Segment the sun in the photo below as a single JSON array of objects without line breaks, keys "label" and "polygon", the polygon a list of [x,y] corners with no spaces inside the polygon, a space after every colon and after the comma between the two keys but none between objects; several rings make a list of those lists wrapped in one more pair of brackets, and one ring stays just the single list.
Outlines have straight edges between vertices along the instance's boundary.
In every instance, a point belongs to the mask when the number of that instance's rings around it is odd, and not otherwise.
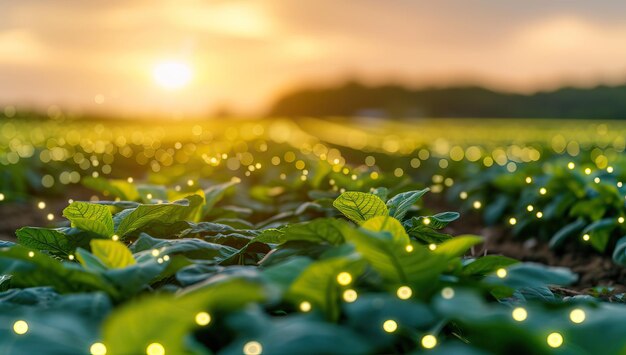
[{"label": "sun", "polygon": [[192,69],[187,63],[179,61],[163,61],[156,64],[153,69],[153,77],[156,83],[163,88],[172,90],[181,88],[187,85],[192,80]]}]

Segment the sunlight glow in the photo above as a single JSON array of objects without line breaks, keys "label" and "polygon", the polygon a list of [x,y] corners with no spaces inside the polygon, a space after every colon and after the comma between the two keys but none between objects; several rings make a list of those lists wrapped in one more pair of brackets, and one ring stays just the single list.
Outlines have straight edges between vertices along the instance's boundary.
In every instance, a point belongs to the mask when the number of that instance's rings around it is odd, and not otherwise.
[{"label": "sunlight glow", "polygon": [[192,72],[191,68],[187,63],[176,61],[163,61],[156,65],[153,70],[153,76],[156,83],[163,88],[172,90],[181,88],[187,85],[192,80]]}]

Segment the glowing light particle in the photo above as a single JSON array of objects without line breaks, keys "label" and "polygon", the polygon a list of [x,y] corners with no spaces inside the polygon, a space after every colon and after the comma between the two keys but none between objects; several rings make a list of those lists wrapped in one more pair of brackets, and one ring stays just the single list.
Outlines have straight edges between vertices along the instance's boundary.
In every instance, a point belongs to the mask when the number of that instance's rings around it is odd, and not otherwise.
[{"label": "glowing light particle", "polygon": [[553,348],[557,348],[561,346],[562,345],[564,340],[561,334],[557,332],[553,332],[548,335],[547,340],[548,345]]},{"label": "glowing light particle", "polygon": [[547,193],[547,189],[542,187],[543,188],[540,188],[539,192],[541,195],[545,195]]},{"label": "glowing light particle", "polygon": [[17,320],[13,325],[13,330],[16,334],[21,335],[26,334],[28,331],[29,327],[27,322],[23,320]]},{"label": "glowing light particle", "polygon": [[347,272],[342,272],[338,274],[336,279],[339,284],[345,286],[351,283],[352,281],[352,276]]},{"label": "glowing light particle", "polygon": [[581,309],[575,309],[570,312],[569,317],[572,322],[578,324],[582,323],[586,319],[586,315],[584,311]]},{"label": "glowing light particle", "polygon": [[398,298],[405,300],[410,298],[412,295],[412,290],[410,287],[406,286],[402,286],[398,288],[396,293]]},{"label": "glowing light particle", "polygon": [[590,235],[588,234],[584,234],[582,237],[583,240],[585,241],[589,241],[590,239]]},{"label": "glowing light particle", "polygon": [[195,315],[195,323],[201,326],[205,326],[209,324],[211,320],[211,316],[206,312],[200,312]]},{"label": "glowing light particle", "polygon": [[474,209],[480,209],[482,207],[482,203],[479,201],[474,201],[473,204]]},{"label": "glowing light particle", "polygon": [[414,248],[412,245],[407,245],[405,248],[405,249],[407,252],[411,252],[415,249]]},{"label": "glowing light particle", "polygon": [[107,350],[106,346],[102,343],[98,342],[94,343],[90,346],[90,354],[93,355],[105,355],[107,354]]},{"label": "glowing light particle", "polygon": [[383,324],[383,328],[386,332],[391,333],[395,332],[397,330],[398,326],[398,324],[393,320],[386,320]]},{"label": "glowing light particle", "polygon": [[453,289],[450,287],[446,287],[442,289],[441,294],[444,299],[451,299],[453,298],[455,294],[454,289]]},{"label": "glowing light particle", "polygon": [[509,224],[511,225],[515,225],[517,222],[516,218],[513,218],[513,217],[509,219]]},{"label": "glowing light particle", "polygon": [[351,303],[356,301],[358,297],[358,295],[356,291],[352,289],[349,289],[344,291],[343,296],[342,296],[345,302]]},{"label": "glowing light particle", "polygon": [[433,243],[431,243],[431,245],[430,243],[428,247],[429,249],[429,250],[433,251],[437,249],[437,245]]},{"label": "glowing light particle", "polygon": [[527,309],[525,309],[521,307],[516,307],[512,312],[512,318],[516,321],[521,322],[527,319],[528,314],[526,310]]},{"label": "glowing light particle", "polygon": [[425,225],[429,225],[431,222],[430,218],[424,218],[423,220],[423,224]]},{"label": "glowing light particle", "polygon": [[507,275],[507,270],[503,268],[498,268],[496,272],[497,277],[502,279],[506,277]]},{"label": "glowing light particle", "polygon": [[304,301],[300,303],[299,308],[302,312],[308,312],[310,311],[312,307],[310,302]]},{"label": "glowing light particle", "polygon": [[425,349],[430,349],[434,348],[437,344],[437,338],[434,336],[430,334],[429,334],[422,337],[421,342],[422,347],[427,348]]},{"label": "glowing light particle", "polygon": [[165,355],[165,349],[163,345],[159,343],[152,343],[147,346],[146,350],[146,354],[149,355]]},{"label": "glowing light particle", "polygon": [[263,347],[262,346],[259,342],[255,341],[250,341],[245,344],[243,348],[243,353],[246,355],[258,355],[262,354]]}]

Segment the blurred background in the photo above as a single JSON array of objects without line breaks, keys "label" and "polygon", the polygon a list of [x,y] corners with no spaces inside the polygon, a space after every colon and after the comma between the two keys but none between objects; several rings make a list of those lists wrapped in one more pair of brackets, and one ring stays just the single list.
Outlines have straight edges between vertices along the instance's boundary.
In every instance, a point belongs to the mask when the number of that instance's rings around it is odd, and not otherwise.
[{"label": "blurred background", "polygon": [[216,1],[80,0],[24,1],[0,1],[0,104],[6,117],[32,110],[51,117],[80,116],[194,118],[234,116],[332,115],[390,117],[519,117],[626,118],[626,19],[625,1],[511,1],[463,0],[425,1],[418,0],[266,1],[238,0]]}]

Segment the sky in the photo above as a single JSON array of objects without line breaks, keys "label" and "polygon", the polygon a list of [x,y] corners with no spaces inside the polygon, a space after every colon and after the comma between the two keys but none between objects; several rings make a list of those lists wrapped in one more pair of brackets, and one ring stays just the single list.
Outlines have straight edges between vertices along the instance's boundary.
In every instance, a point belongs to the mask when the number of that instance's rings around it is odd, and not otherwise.
[{"label": "sky", "polygon": [[[396,82],[415,87],[461,83],[477,83],[501,90],[520,92],[551,89],[565,84],[578,85],[613,84],[626,82],[626,6],[625,1],[539,0],[513,1],[474,0],[290,0],[237,0],[215,1],[183,0],[0,0],[0,105],[34,106],[39,108],[58,107],[79,112],[110,112],[122,115],[170,115],[181,118],[204,115],[224,106],[243,114],[263,113],[278,95],[304,85],[328,85],[356,77],[369,84]],[[163,85],[156,72],[165,62],[186,70],[164,74],[178,76],[188,75],[188,80],[174,88]]]}]

